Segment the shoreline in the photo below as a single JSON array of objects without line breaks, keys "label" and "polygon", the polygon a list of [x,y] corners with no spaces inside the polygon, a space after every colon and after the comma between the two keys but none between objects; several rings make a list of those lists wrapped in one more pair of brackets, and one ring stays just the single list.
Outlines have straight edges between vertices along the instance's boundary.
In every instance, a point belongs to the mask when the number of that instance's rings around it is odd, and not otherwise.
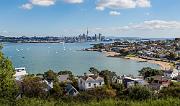
[{"label": "shoreline", "polygon": [[120,55],[120,53],[115,52],[111,52],[103,51],[101,52],[103,53],[108,57],[115,57]]},{"label": "shoreline", "polygon": [[[133,60],[139,62],[149,62],[150,63],[159,65],[161,70],[168,70],[172,69],[172,64],[168,62],[159,61],[153,60],[144,59],[139,57],[124,57],[124,59],[128,59]],[[112,52],[102,51],[102,53],[103,53],[108,57],[115,57],[119,56],[120,53]]]},{"label": "shoreline", "polygon": [[128,59],[137,61],[141,62],[139,61],[145,61],[150,63],[159,65],[161,70],[170,70],[172,67],[171,63],[167,62],[160,61],[152,60],[143,59],[138,57],[125,57],[125,59]]}]

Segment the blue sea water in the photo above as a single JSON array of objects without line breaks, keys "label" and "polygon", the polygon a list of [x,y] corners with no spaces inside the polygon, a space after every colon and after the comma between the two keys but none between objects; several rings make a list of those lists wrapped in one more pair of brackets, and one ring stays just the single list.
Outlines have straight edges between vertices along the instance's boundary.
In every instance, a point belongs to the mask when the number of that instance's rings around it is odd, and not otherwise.
[{"label": "blue sea water", "polygon": [[123,59],[119,58],[107,57],[103,53],[90,51],[80,51],[81,49],[91,47],[90,43],[67,43],[63,44],[43,43],[4,43],[3,53],[9,58],[12,60],[14,67],[26,67],[27,72],[32,74],[43,73],[48,70],[51,69],[57,72],[63,70],[68,70],[72,71],[75,75],[80,75],[88,71],[90,67],[95,67],[99,69],[100,70],[107,69],[115,72],[120,75],[125,74],[130,74],[137,75],[139,70],[144,67],[160,68],[159,67],[158,65],[144,62],[140,63],[136,61],[132,60]]}]

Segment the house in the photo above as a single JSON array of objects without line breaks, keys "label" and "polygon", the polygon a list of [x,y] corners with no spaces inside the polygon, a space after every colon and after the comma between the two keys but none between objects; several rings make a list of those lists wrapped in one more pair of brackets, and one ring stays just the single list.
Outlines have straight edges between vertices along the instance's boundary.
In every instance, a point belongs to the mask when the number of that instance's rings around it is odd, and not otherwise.
[{"label": "house", "polygon": [[61,82],[71,82],[69,79],[69,75],[68,74],[66,75],[60,75],[57,77],[60,83]]},{"label": "house", "polygon": [[79,94],[79,93],[71,84],[67,84],[66,88],[65,89],[66,95],[75,96]]},{"label": "house", "polygon": [[161,88],[168,87],[170,84],[170,80],[167,78],[163,76],[158,75],[156,76],[150,77],[154,80],[149,84],[149,88],[153,89],[154,90],[158,90],[156,91],[163,89]]},{"label": "house", "polygon": [[180,82],[180,71],[177,77],[177,81]]},{"label": "house", "polygon": [[46,87],[45,91],[49,91],[49,90],[53,89],[53,81],[43,80],[43,83],[44,81],[47,85],[47,89]]},{"label": "house", "polygon": [[123,83],[126,88],[130,88],[128,87],[133,86],[136,84],[144,86],[148,85],[148,84],[145,80],[138,78],[124,77],[123,79]]},{"label": "house", "polygon": [[22,77],[26,75],[28,75],[28,73],[26,71],[25,67],[21,67],[19,68],[15,68],[15,72],[16,72],[14,76],[16,80],[22,80]]},{"label": "house", "polygon": [[173,78],[177,77],[179,72],[178,71],[177,69],[172,69],[174,70],[170,70],[164,71],[164,77],[170,78],[174,79]]},{"label": "house", "polygon": [[87,75],[87,74],[83,76],[78,79],[78,86],[80,90],[87,90],[92,89],[98,87],[102,87],[104,84],[104,78],[101,77],[97,75],[91,74]]},{"label": "house", "polygon": [[112,83],[122,84],[122,82],[123,82],[121,77],[119,76],[113,76],[112,81]]},{"label": "house", "polygon": [[179,57],[180,55],[180,50],[179,50],[174,53]]},{"label": "house", "polygon": [[159,54],[159,58],[165,58],[166,56],[166,54]]},{"label": "house", "polygon": [[180,70],[180,63],[176,63],[175,66],[176,69],[179,70]]}]

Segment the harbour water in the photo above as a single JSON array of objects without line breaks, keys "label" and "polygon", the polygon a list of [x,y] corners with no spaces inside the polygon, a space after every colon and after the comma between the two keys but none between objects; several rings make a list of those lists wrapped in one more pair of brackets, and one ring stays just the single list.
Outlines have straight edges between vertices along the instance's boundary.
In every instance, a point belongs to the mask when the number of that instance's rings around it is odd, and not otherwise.
[{"label": "harbour water", "polygon": [[75,75],[80,75],[88,71],[90,67],[95,67],[99,69],[100,70],[107,69],[113,71],[114,71],[118,74],[130,74],[137,75],[139,70],[144,67],[150,67],[159,69],[158,65],[145,62],[139,62],[132,60],[128,60],[119,58],[107,57],[103,53],[90,51],[80,51],[81,49],[91,47],[90,43],[68,43],[64,44],[42,43],[4,43],[3,53],[9,58],[12,60],[14,67],[26,67],[27,72],[32,74],[43,73],[48,70],[51,69],[57,72],[63,70],[68,70],[72,71]]}]

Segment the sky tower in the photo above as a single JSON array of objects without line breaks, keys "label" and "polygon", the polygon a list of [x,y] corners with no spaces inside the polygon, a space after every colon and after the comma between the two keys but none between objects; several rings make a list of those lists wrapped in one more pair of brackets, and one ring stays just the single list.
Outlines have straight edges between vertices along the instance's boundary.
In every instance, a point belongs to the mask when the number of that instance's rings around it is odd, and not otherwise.
[{"label": "sky tower", "polygon": [[87,27],[87,35],[85,36],[88,36],[89,32]]}]

